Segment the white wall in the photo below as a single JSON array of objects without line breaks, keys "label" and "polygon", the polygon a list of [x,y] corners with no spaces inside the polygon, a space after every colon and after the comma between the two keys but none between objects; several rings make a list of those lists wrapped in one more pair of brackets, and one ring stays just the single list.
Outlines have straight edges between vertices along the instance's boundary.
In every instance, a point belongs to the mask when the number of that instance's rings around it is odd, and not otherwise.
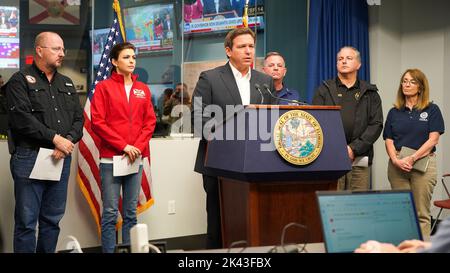
[{"label": "white wall", "polygon": [[13,199],[14,201],[13,182],[9,167],[9,160],[10,158],[6,141],[0,139],[0,235],[3,246],[3,250],[12,249],[12,240],[13,228],[14,204]]},{"label": "white wall", "polygon": [[[152,154],[152,162],[153,193],[155,197],[155,204],[148,210],[139,216],[139,221],[148,224],[150,239],[168,238],[206,233],[206,196],[203,187],[202,179],[201,175],[193,171],[198,145],[198,139],[191,139],[178,140],[155,139],[150,142]],[[168,215],[168,201],[174,200],[176,205],[176,214],[172,215]]]},{"label": "white wall", "polygon": [[[370,29],[371,75],[371,81],[379,87],[383,103],[384,116],[385,118],[394,101],[400,78],[403,72],[408,68],[419,68],[426,74],[430,82],[431,90],[431,99],[439,105],[447,125],[447,133],[441,136],[440,142],[437,148],[438,168],[438,184],[435,190],[434,199],[445,198],[440,182],[440,174],[450,172],[450,165],[444,164],[450,159],[448,153],[450,141],[449,129],[450,113],[447,109],[449,100],[448,89],[448,77],[450,70],[450,20],[448,16],[450,9],[450,2],[445,0],[432,0],[428,1],[416,0],[404,0],[400,1],[382,1],[380,6],[369,7]],[[388,159],[384,146],[384,141],[380,138],[376,144],[373,171],[373,177],[375,188],[380,189],[390,188],[387,176],[387,163]],[[436,215],[436,210],[433,206],[432,213]]]},{"label": "white wall", "polygon": [[[399,52],[401,51],[401,22],[400,17],[392,15],[384,10],[400,10],[401,1],[383,1],[381,7],[375,6],[369,7],[369,30],[371,73],[371,81],[377,84],[380,91],[379,93],[382,99],[384,119],[394,100],[398,81],[397,77],[400,73],[401,69],[401,61]],[[384,144],[381,135],[375,145],[375,154],[372,169],[372,176],[374,188],[379,189],[391,189],[387,178],[387,156],[384,148]]]},{"label": "white wall", "polygon": [[[193,139],[152,139],[150,143],[152,158],[151,163],[153,196],[155,201],[153,206],[138,216],[138,223],[146,223],[148,227],[149,239],[160,239],[206,233],[205,193],[203,189],[201,175],[193,172],[194,164],[199,140]],[[77,165],[76,155],[74,155],[69,183],[66,213],[61,222],[61,231],[57,249],[64,249],[68,241],[67,236],[72,235],[78,239],[82,247],[100,246],[100,240],[97,234],[97,228],[95,222],[91,216],[89,208],[75,180]],[[2,160],[0,167],[0,189],[0,232],[3,242],[3,251],[12,252],[12,240],[14,220],[14,204],[13,183],[9,168],[9,156],[6,142],[2,141],[0,145],[0,153]],[[168,200],[174,200],[176,205],[176,214],[168,215]]]},{"label": "white wall", "polygon": [[2,78],[4,81],[6,83],[14,73],[18,71],[18,69],[0,69],[0,75],[2,75]]}]

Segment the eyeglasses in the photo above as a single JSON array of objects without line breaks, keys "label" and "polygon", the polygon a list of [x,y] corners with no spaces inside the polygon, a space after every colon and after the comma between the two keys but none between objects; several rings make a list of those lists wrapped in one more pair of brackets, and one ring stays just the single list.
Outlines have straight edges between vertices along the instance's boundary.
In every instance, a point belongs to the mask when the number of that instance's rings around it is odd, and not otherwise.
[{"label": "eyeglasses", "polygon": [[418,82],[415,80],[414,79],[410,80],[403,79],[401,83],[403,84],[401,85],[405,85],[409,83],[411,85],[418,85]]},{"label": "eyeglasses", "polygon": [[51,47],[39,46],[42,48],[48,48],[52,50],[54,52],[63,52],[66,56],[67,52],[67,49],[66,49],[62,47]]}]

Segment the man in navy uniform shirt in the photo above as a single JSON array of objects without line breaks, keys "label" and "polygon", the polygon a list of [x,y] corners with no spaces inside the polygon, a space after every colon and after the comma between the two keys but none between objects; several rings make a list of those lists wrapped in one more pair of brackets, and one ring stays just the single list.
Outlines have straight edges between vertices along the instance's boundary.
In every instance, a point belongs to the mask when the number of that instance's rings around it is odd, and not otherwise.
[{"label": "man in navy uniform shirt", "polygon": [[[272,77],[274,85],[276,91],[276,95],[278,98],[287,99],[283,100],[278,100],[277,104],[286,105],[291,104],[287,100],[291,100],[299,101],[299,95],[298,91],[289,88],[284,85],[283,80],[287,72],[287,70],[283,56],[277,52],[268,52],[265,58],[263,70],[266,74]],[[295,104],[293,101],[292,104]]]}]

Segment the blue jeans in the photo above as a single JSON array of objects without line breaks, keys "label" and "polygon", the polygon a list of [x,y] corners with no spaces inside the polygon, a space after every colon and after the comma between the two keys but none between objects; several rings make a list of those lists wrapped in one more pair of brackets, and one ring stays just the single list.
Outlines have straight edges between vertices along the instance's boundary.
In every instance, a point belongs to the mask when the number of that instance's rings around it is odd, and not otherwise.
[{"label": "blue jeans", "polygon": [[142,165],[139,169],[139,172],[125,176],[115,177],[113,175],[113,164],[106,164],[100,163],[100,171],[102,186],[102,192],[103,210],[101,222],[101,227],[102,231],[101,235],[102,243],[102,248],[104,253],[113,253],[116,245],[116,226],[118,215],[118,209],[121,187],[122,189],[122,216],[123,220],[122,231],[122,241],[125,245],[130,243],[130,230],[137,222],[136,211],[141,184],[142,170]]},{"label": "blue jeans", "polygon": [[[29,179],[29,176],[33,168],[38,152],[38,151],[20,147],[16,147],[16,151],[12,156],[10,162],[11,173],[14,180],[15,208],[14,247],[14,252],[39,253],[54,253],[55,251],[60,230],[59,223],[63,216],[65,211],[67,192],[67,186],[70,170],[71,156],[65,158],[60,182]],[[39,224],[37,240],[36,245],[36,225]]]}]

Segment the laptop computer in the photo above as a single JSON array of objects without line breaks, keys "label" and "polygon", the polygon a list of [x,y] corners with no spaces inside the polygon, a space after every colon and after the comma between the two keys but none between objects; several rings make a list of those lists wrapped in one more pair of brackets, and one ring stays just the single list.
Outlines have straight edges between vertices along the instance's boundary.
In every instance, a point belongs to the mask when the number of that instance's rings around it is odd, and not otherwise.
[{"label": "laptop computer", "polygon": [[396,245],[405,240],[414,239],[418,239],[422,240],[422,236],[411,191],[359,191],[355,192],[347,191],[318,191],[316,193],[320,215],[326,252],[331,253],[339,253],[352,252],[363,243],[369,240],[374,240],[389,243]]}]

